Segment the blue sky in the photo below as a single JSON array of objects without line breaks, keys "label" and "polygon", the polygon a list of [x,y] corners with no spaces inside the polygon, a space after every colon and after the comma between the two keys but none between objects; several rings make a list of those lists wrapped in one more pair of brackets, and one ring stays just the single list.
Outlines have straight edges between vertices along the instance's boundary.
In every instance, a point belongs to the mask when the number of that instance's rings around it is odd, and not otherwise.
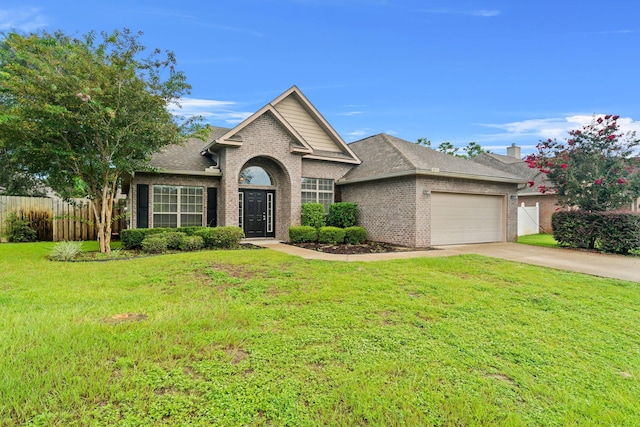
[{"label": "blue sky", "polygon": [[413,142],[424,136],[436,145],[445,140],[462,147],[472,140],[501,155],[512,142],[521,146],[526,154],[541,139],[566,136],[566,131],[590,122],[593,114],[618,114],[625,129],[640,131],[640,23],[640,2],[629,0],[592,1],[544,0],[531,1],[483,0],[476,1],[436,0],[320,0],[148,1],[3,0],[0,4],[0,31],[62,30],[71,35],[120,28],[144,31],[143,45],[173,51],[194,89],[184,104],[184,114],[201,114],[213,125],[231,127],[293,85],[298,86],[347,143],[382,131]]}]

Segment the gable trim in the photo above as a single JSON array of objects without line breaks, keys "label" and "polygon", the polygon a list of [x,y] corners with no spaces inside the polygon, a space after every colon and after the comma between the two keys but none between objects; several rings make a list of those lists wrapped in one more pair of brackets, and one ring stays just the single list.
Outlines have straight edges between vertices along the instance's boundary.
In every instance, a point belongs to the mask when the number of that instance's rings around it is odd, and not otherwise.
[{"label": "gable trim", "polygon": [[253,114],[238,125],[214,141],[214,144],[236,147],[242,146],[241,138],[237,138],[236,135],[253,122],[268,112],[272,114],[275,118],[287,131],[294,139],[302,145],[302,147],[293,147],[292,145],[291,151],[297,153],[311,153],[314,151],[311,147],[305,140],[287,121],[275,108],[271,103],[265,106]]},{"label": "gable trim", "polygon": [[349,147],[323,116],[300,90],[297,86],[294,85],[270,103],[271,105],[275,105],[283,100],[293,94],[307,112],[316,120],[323,131],[327,133],[336,145],[346,154],[354,160],[352,163],[356,164],[360,164],[361,162],[357,156]]}]

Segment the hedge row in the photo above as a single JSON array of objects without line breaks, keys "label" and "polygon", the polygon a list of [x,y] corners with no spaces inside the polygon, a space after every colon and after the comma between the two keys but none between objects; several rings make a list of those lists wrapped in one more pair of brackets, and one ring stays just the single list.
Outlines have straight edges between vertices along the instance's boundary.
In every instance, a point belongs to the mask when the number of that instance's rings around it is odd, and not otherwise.
[{"label": "hedge row", "polygon": [[[226,227],[191,227],[169,228],[142,228],[121,230],[120,237],[123,248],[130,250],[141,249],[145,250],[143,246],[143,242],[151,237],[161,237],[166,243],[165,249],[184,250],[183,247],[198,246],[197,239],[190,239],[190,237],[198,237],[202,240],[204,248],[217,249],[229,249],[238,247],[241,239],[245,236],[240,227],[228,226]],[[160,242],[155,245],[162,245]]]},{"label": "hedge row", "polygon": [[342,228],[330,226],[321,227],[317,229],[311,226],[293,226],[289,228],[289,238],[292,243],[298,243],[315,242],[331,244],[342,244],[340,243],[357,244],[366,242],[367,233],[365,228],[357,226]]},{"label": "hedge row", "polygon": [[562,245],[575,248],[596,249],[607,252],[626,254],[635,249],[640,249],[640,215],[629,213],[596,212],[576,211],[563,211],[552,214],[552,225],[554,238]]}]

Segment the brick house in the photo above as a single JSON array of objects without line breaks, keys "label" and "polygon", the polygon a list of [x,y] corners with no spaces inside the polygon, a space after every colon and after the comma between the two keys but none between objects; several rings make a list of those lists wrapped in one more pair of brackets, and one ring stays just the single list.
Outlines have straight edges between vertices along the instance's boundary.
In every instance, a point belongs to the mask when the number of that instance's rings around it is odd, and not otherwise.
[{"label": "brick house", "polygon": [[359,204],[359,223],[367,229],[370,239],[415,247],[427,247],[431,245],[515,240],[517,232],[517,190],[525,181],[521,177],[483,165],[448,155],[384,134],[373,136],[347,145],[298,88],[294,86],[232,129],[213,127],[208,142],[193,138],[178,146],[171,146],[153,156],[150,165],[153,171],[137,172],[127,179],[124,186],[131,214],[129,226],[133,228],[232,225],[242,227],[247,237],[265,237],[288,241],[288,226],[300,224],[301,205],[306,202],[321,202],[326,208],[335,201],[350,201]]},{"label": "brick house", "polygon": [[534,185],[527,185],[518,189],[518,202],[526,207],[531,207],[539,205],[539,233],[552,233],[551,218],[553,213],[561,209],[558,203],[558,199],[556,195],[552,193],[541,193],[538,187],[549,184],[545,182],[545,176],[540,174],[538,170],[529,168],[527,164],[521,157],[521,149],[513,143],[507,150],[507,156],[490,153],[483,153],[473,158],[472,161],[497,169],[502,170],[513,175],[520,176],[528,181],[532,181]]},{"label": "brick house", "polygon": [[[473,161],[490,167],[504,171],[510,174],[522,177],[528,181],[532,181],[534,185],[529,185],[522,187],[518,190],[518,202],[528,208],[539,204],[539,233],[552,233],[552,224],[551,220],[554,212],[568,209],[561,207],[558,203],[558,198],[556,194],[552,193],[541,193],[539,187],[542,186],[549,186],[549,183],[545,181],[545,176],[536,169],[531,169],[521,157],[521,148],[512,143],[512,146],[507,148],[507,156],[490,153],[483,153],[473,158]],[[626,206],[620,207],[619,212],[640,212],[640,198],[638,198]]]}]

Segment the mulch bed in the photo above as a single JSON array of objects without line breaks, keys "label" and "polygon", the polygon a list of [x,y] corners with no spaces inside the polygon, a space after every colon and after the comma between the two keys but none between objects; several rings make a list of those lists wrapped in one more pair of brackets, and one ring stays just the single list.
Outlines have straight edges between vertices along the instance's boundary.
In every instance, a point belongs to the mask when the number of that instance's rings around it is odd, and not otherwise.
[{"label": "mulch bed", "polygon": [[394,245],[382,242],[366,242],[366,243],[354,245],[348,244],[341,244],[337,245],[316,243],[289,243],[290,245],[326,253],[337,254],[363,254],[378,253],[399,252],[403,252],[419,250],[429,250],[429,248],[412,248]]}]

